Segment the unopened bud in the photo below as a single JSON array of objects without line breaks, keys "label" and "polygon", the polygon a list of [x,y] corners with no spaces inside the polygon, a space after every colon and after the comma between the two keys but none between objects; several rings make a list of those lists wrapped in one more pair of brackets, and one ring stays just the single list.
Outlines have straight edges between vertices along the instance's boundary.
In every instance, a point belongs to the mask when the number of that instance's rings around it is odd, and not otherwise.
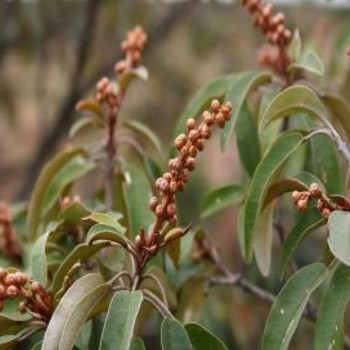
[{"label": "unopened bud", "polygon": [[296,203],[301,199],[301,193],[298,191],[293,191],[292,196],[293,201]]},{"label": "unopened bud", "polygon": [[19,307],[18,308],[20,313],[22,314],[26,313],[27,309],[26,304],[24,301],[22,301],[19,303]]},{"label": "unopened bud", "polygon": [[194,158],[192,157],[188,157],[186,161],[186,167],[191,171],[193,171],[194,170],[196,166],[196,162]]},{"label": "unopened bud", "polygon": [[195,119],[191,118],[187,120],[186,125],[188,130],[193,130],[195,128],[196,124],[196,123]]},{"label": "unopened bud", "polygon": [[150,210],[154,211],[159,202],[158,198],[154,196],[155,197],[152,197],[149,201],[149,206]]},{"label": "unopened bud", "polygon": [[18,292],[18,288],[14,285],[11,285],[7,288],[6,293],[7,297],[11,299],[11,298],[15,298],[17,296]]},{"label": "unopened bud", "polygon": [[297,204],[297,209],[302,212],[306,210],[307,204],[307,200],[302,199],[298,201]]},{"label": "unopened bud", "polygon": [[322,192],[318,184],[316,183],[312,183],[309,188],[310,195],[313,197],[318,198],[322,195]]},{"label": "unopened bud", "polygon": [[215,99],[213,101],[212,99],[211,106],[211,110],[214,112],[218,111],[219,107],[220,109],[220,104],[219,100]]},{"label": "unopened bud", "polygon": [[331,213],[331,210],[328,208],[324,208],[322,211],[322,216],[327,219],[328,219]]}]

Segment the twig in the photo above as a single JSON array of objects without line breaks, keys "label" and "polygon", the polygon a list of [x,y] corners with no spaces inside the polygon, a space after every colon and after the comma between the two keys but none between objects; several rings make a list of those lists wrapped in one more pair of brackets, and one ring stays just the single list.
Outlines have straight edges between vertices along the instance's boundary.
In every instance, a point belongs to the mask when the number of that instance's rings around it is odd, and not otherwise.
[{"label": "twig", "polygon": [[148,290],[144,289],[140,290],[143,292],[145,301],[146,301],[156,308],[156,309],[163,317],[167,317],[171,319],[174,319],[174,317],[165,305],[161,302],[159,298],[154,295],[153,293]]}]

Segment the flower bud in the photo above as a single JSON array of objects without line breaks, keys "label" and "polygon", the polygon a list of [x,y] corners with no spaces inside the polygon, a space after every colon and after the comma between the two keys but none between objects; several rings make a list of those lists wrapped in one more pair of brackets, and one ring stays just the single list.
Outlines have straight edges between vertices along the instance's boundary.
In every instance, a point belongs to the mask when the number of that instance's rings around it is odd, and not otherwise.
[{"label": "flower bud", "polygon": [[195,146],[191,146],[189,150],[189,155],[192,157],[196,157],[197,153],[197,148]]},{"label": "flower bud", "polygon": [[220,104],[219,100],[215,99],[213,101],[212,99],[211,106],[211,110],[214,112],[218,111],[219,107],[220,109]]},{"label": "flower bud", "polygon": [[15,285],[11,285],[7,288],[6,293],[7,297],[11,299],[16,297],[18,293],[18,289]]},{"label": "flower bud", "polygon": [[154,196],[155,197],[152,197],[149,201],[149,206],[150,210],[154,211],[159,202],[158,198]]},{"label": "flower bud", "polygon": [[301,193],[298,191],[293,191],[292,196],[293,201],[296,203],[301,199]]},{"label": "flower bud", "polygon": [[213,115],[208,111],[204,111],[202,115],[203,119],[206,124],[206,125],[210,126],[214,123],[215,119]]},{"label": "flower bud", "polygon": [[13,273],[9,273],[4,279],[4,284],[8,286],[12,285],[16,283],[15,277]]},{"label": "flower bud", "polygon": [[7,273],[5,269],[1,267],[0,268],[0,281],[4,279],[7,275]]},{"label": "flower bud", "polygon": [[169,216],[173,216],[176,213],[177,209],[175,204],[173,203],[172,203],[168,205],[167,208],[167,213]]},{"label": "flower bud", "polygon": [[180,134],[175,140],[175,148],[179,150],[184,146],[185,146],[186,142],[186,138],[187,139],[185,134]]},{"label": "flower bud", "polygon": [[164,216],[164,209],[162,205],[161,204],[157,205],[157,206],[155,210],[155,214],[159,217],[160,217],[160,218]]},{"label": "flower bud", "polygon": [[186,160],[186,167],[191,171],[193,171],[194,170],[196,166],[196,162],[194,158],[192,157],[188,157]]},{"label": "flower bud", "polygon": [[318,184],[316,183],[312,183],[309,188],[310,195],[313,197],[318,198],[322,195],[322,192]]},{"label": "flower bud", "polygon": [[324,208],[322,211],[322,216],[327,219],[328,219],[331,213],[331,210],[328,208]]},{"label": "flower bud", "polygon": [[297,204],[297,209],[302,212],[306,210],[307,204],[307,200],[303,199],[302,199],[298,201]]},{"label": "flower bud", "polygon": [[196,127],[196,123],[195,119],[191,118],[187,120],[186,124],[187,128],[189,131],[194,129]]}]

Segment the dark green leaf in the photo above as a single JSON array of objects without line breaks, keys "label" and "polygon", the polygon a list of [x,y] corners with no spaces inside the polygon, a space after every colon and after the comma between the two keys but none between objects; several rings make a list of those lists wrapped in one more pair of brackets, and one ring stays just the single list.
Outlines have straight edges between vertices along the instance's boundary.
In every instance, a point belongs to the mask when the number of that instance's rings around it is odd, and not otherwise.
[{"label": "dark green leaf", "polygon": [[331,213],[328,221],[329,235],[327,242],[330,249],[334,256],[346,265],[350,267],[350,213],[348,212],[335,211]]},{"label": "dark green leaf", "polygon": [[194,350],[229,350],[222,341],[212,333],[204,327],[196,323],[187,323],[185,327],[191,342]]},{"label": "dark green leaf", "polygon": [[236,123],[235,128],[236,137],[239,153],[242,164],[249,175],[252,177],[257,166],[261,158],[260,144],[256,121],[254,117],[249,109],[247,102],[244,102],[240,114],[238,114]]},{"label": "dark green leaf", "polygon": [[261,209],[263,205],[265,196],[269,186],[288,158],[300,147],[303,142],[303,136],[297,132],[288,132],[281,135],[273,144],[257,167],[255,174],[252,180],[250,188],[247,195],[244,218],[245,253],[244,254],[246,259],[250,261],[252,257],[252,251],[254,239],[254,232]]},{"label": "dark green leaf", "polygon": [[262,350],[284,350],[288,349],[289,344],[298,324],[301,316],[311,294],[327,277],[328,271],[325,265],[320,263],[316,263],[305,267],[296,272],[287,282],[282,289],[272,307],[267,321],[265,327],[262,344]]},{"label": "dark green leaf", "polygon": [[319,309],[315,331],[315,343],[314,350],[344,349],[343,328],[343,324],[345,309],[350,297],[350,268],[344,265],[340,265],[333,276],[325,292]]},{"label": "dark green leaf", "polygon": [[316,208],[312,208],[302,215],[298,221],[289,233],[284,243],[282,248],[281,259],[281,271],[282,273],[285,269],[289,260],[293,254],[295,250],[307,235],[313,231],[326,223],[326,221],[321,214]]},{"label": "dark green leaf", "polygon": [[212,215],[233,204],[237,204],[243,200],[245,195],[245,191],[242,185],[228,185],[221,188],[217,189],[210,193],[204,200],[201,209],[201,218],[206,218]]},{"label": "dark green leaf", "polygon": [[191,343],[184,326],[178,321],[174,319],[165,318],[162,323],[161,332],[161,344],[163,350],[193,350]]},{"label": "dark green leaf", "polygon": [[86,217],[91,214],[91,211],[83,204],[77,201],[72,201],[74,202],[70,204],[65,208],[64,208],[60,214],[59,213],[58,219],[63,221],[65,223],[71,225],[76,225],[81,223],[82,219]]},{"label": "dark green leaf", "polygon": [[222,148],[225,149],[227,145],[229,139],[233,133],[236,123],[238,117],[242,111],[245,102],[250,92],[258,86],[265,84],[271,81],[271,77],[270,73],[266,72],[256,71],[249,71],[240,74],[232,83],[229,88],[225,96],[225,101],[229,101],[233,104],[233,109],[230,120],[227,125],[223,131],[221,140]]},{"label": "dark green leaf", "polygon": [[142,340],[143,339],[141,339],[137,337],[136,337],[132,339],[130,347],[130,350],[146,350],[146,349]]},{"label": "dark green leaf", "polygon": [[116,293],[113,297],[110,304],[104,326],[100,343],[99,350],[114,350],[118,343],[118,350],[129,350],[137,316],[139,312],[143,298],[142,291],[136,291],[132,292],[126,291],[122,291]]}]

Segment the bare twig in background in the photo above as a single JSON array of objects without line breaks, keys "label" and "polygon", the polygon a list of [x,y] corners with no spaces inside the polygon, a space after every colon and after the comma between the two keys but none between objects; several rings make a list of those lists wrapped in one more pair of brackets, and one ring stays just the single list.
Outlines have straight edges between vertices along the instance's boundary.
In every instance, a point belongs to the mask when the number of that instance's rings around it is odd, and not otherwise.
[{"label": "bare twig in background", "polygon": [[[83,95],[88,90],[95,84],[100,77],[110,74],[116,61],[121,57],[121,53],[106,64],[98,69],[88,80],[82,83],[82,73],[88,57],[88,53],[94,31],[94,27],[97,17],[97,13],[98,5],[102,3],[102,0],[93,0],[88,2],[86,21],[82,33],[81,44],[77,58],[75,71],[73,75],[71,88],[58,111],[55,119],[56,121],[51,130],[47,134],[39,146],[37,152],[28,168],[27,172],[28,176],[22,186],[18,194],[17,199],[24,199],[28,197],[31,191],[40,170],[45,162],[52,153],[62,138],[67,132],[74,118],[74,107],[76,103]],[[151,49],[157,44],[165,39],[177,22],[178,18],[182,16],[193,8],[196,3],[193,1],[182,3],[169,5],[169,9],[149,31],[150,44],[148,45],[147,50]]]}]

